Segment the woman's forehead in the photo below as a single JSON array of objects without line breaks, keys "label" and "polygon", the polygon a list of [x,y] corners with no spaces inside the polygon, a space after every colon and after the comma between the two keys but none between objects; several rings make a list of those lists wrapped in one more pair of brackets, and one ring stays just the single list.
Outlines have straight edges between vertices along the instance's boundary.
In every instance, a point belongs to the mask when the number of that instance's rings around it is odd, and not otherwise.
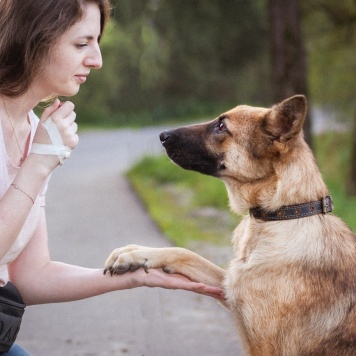
[{"label": "woman's forehead", "polygon": [[100,28],[101,16],[99,8],[95,3],[87,3],[83,8],[83,15],[80,20],[67,30],[66,33],[72,34],[78,37],[97,38],[100,34]]}]

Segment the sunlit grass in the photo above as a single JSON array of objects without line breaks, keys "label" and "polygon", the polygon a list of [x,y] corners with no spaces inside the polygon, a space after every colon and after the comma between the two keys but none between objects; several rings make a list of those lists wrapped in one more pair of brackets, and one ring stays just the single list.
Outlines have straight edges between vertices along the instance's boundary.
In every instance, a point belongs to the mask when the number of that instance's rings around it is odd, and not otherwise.
[{"label": "sunlit grass", "polygon": [[195,240],[203,240],[217,244],[229,244],[232,230],[240,220],[229,211],[227,195],[224,184],[217,179],[181,169],[175,165],[165,156],[159,157],[146,157],[128,172],[128,176],[134,188],[144,203],[147,209],[158,226],[176,245],[186,246],[188,241]]}]

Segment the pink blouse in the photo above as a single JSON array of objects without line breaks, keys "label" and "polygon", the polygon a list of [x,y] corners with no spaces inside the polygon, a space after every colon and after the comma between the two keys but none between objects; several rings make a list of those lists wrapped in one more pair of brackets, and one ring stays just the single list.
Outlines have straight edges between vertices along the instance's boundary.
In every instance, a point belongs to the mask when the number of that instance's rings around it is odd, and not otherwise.
[{"label": "pink blouse", "polygon": [[[36,197],[35,202],[24,224],[20,233],[10,249],[0,261],[0,284],[4,284],[8,281],[7,264],[13,261],[20,254],[32,237],[37,227],[40,214],[40,208],[45,205],[45,193],[47,189],[48,178],[41,190],[40,194]],[[21,168],[16,166],[10,161],[4,143],[2,128],[0,123],[0,199],[9,188],[11,183],[12,183],[20,169]],[[39,120],[32,110],[29,114],[31,129],[30,145],[29,150],[30,150],[33,139]]]}]

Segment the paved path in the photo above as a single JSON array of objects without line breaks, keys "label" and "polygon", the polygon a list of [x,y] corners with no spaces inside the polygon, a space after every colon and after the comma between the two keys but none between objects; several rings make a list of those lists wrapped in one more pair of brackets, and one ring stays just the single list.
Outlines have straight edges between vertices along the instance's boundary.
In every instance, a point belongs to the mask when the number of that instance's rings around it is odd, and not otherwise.
[{"label": "paved path", "polygon": [[[163,356],[242,356],[229,313],[219,306],[215,300],[184,291],[170,291],[159,289],[138,288],[133,290],[115,292],[83,301],[27,307],[18,342],[37,356],[92,356],[96,355]],[[89,267],[102,267],[111,250],[119,246],[134,243],[156,247],[170,246],[169,241],[157,230],[136,198],[123,176],[123,172],[142,155],[162,152],[158,138],[159,128],[138,130],[120,130],[112,132],[88,132],[80,135],[80,144],[69,161],[54,172],[47,196],[47,213],[50,238],[49,242],[52,259]]]}]

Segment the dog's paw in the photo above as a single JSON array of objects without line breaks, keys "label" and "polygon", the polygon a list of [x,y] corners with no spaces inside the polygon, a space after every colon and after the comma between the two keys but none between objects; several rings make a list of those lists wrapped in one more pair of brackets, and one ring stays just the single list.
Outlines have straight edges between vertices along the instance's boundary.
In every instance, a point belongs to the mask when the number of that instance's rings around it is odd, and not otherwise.
[{"label": "dog's paw", "polygon": [[148,272],[148,268],[146,264],[147,263],[147,259],[139,254],[135,254],[134,252],[146,248],[136,245],[129,245],[124,247],[116,249],[111,253],[105,264],[104,275],[109,271],[111,275],[116,274],[123,274],[127,272],[133,272],[140,268],[144,268],[146,272]]}]

